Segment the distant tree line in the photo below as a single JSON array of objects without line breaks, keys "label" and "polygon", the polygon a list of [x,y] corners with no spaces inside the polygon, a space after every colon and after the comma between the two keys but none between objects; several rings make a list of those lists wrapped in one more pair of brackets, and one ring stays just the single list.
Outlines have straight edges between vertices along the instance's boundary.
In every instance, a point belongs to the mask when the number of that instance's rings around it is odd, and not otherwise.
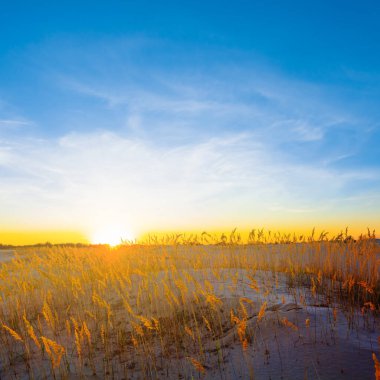
[{"label": "distant tree line", "polygon": [[8,249],[21,248],[19,247],[26,248],[40,248],[45,247],[43,248],[58,247],[65,247],[78,248],[89,247],[90,245],[91,244],[77,243],[65,243],[53,244],[49,242],[44,242],[46,243],[40,243],[29,245],[17,245],[1,244],[0,242],[0,249]]}]

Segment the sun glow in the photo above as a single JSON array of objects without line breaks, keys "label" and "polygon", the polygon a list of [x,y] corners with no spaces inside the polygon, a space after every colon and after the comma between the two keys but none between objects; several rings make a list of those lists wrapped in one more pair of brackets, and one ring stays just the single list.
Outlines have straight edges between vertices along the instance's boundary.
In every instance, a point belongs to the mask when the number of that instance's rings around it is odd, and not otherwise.
[{"label": "sun glow", "polygon": [[130,242],[134,240],[135,238],[131,232],[122,228],[118,227],[107,227],[96,231],[93,233],[91,239],[90,239],[92,244],[108,244],[111,246],[116,246],[126,241]]}]

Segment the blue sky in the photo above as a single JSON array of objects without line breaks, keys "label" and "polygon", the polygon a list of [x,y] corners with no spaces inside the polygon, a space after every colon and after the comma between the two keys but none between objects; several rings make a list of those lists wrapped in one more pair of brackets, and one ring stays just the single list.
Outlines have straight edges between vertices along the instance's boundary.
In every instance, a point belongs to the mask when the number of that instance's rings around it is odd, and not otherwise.
[{"label": "blue sky", "polygon": [[219,228],[261,226],[272,228],[306,226],[379,227],[377,216],[380,210],[380,5],[374,1],[354,2],[341,1],[305,2],[241,1],[233,2],[161,1],[66,2],[62,3],[14,1],[3,5],[0,18],[0,228],[5,229],[56,228],[79,228],[88,235],[106,228],[137,233],[152,229]]}]

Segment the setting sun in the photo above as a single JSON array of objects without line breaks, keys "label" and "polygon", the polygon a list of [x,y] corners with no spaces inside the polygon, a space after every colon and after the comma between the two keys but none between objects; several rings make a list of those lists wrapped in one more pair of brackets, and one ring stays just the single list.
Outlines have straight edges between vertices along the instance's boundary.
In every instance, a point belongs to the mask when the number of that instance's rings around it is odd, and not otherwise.
[{"label": "setting sun", "polygon": [[94,232],[90,240],[92,244],[108,244],[111,246],[116,246],[126,241],[133,241],[135,238],[131,232],[119,227],[109,226]]}]

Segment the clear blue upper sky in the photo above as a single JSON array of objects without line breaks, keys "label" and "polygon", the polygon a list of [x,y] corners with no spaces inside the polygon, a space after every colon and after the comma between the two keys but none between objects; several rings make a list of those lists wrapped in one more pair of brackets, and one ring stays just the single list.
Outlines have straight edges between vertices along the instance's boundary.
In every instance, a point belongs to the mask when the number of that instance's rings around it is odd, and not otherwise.
[{"label": "clear blue upper sky", "polygon": [[163,1],[159,2],[145,1],[96,1],[92,2],[68,1],[64,2],[34,1],[16,1],[2,3],[1,11],[1,52],[3,57],[13,51],[61,35],[92,39],[104,36],[121,37],[136,35],[169,40],[179,44],[187,44],[201,48],[214,47],[235,49],[260,54],[290,73],[310,79],[326,81],[347,81],[344,69],[376,74],[380,65],[379,42],[379,4],[375,1],[324,1],[320,2],[290,1],[285,5],[280,1],[200,1]]},{"label": "clear blue upper sky", "polygon": [[[195,224],[213,227],[242,224],[316,223],[320,222],[376,224],[380,200],[380,3],[373,1],[281,1],[67,1],[16,1],[2,3],[0,14],[0,182],[0,227],[25,228],[32,225],[32,215],[45,205],[48,210],[41,217],[41,226],[66,227],[80,215],[89,214],[77,227],[84,228],[99,216],[138,231],[159,226],[166,209],[166,228],[189,228]],[[188,224],[179,219],[184,213],[188,216]],[[146,220],[137,220],[142,211]]]}]

